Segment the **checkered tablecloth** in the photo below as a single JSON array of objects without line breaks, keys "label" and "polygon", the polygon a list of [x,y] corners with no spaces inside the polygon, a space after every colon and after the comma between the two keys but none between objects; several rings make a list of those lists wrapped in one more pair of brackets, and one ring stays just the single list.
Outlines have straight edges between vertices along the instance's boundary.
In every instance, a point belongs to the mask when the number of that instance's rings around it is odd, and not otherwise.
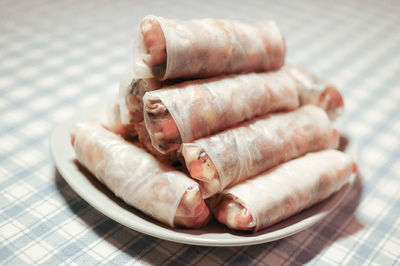
[{"label": "checkered tablecloth", "polygon": [[[69,264],[89,265],[98,263],[114,265],[129,264],[259,264],[263,265],[294,264],[349,264],[400,265],[400,1],[310,1],[177,1],[52,1],[48,0],[28,1],[2,0],[0,4],[0,265],[42,264],[46,265]],[[305,67],[335,83],[344,95],[346,110],[338,122],[338,128],[352,140],[358,143],[358,159],[360,177],[343,202],[326,219],[295,235],[278,241],[253,246],[216,248],[185,245],[161,240],[131,230],[106,217],[81,199],[67,184],[57,170],[49,150],[49,135],[56,126],[66,121],[77,112],[98,102],[105,92],[117,91],[120,77],[131,66],[133,40],[139,21],[149,13],[174,18],[199,18],[206,17],[239,19],[247,21],[274,19],[285,35],[288,49],[287,62]]]}]

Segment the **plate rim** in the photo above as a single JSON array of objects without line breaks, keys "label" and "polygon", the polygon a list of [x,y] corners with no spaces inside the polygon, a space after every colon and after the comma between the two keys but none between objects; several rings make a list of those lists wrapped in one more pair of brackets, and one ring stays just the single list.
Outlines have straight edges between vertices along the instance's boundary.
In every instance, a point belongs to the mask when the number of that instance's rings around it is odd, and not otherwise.
[{"label": "plate rim", "polygon": [[[232,237],[226,238],[213,239],[197,233],[189,233],[194,231],[199,232],[203,231],[208,227],[193,230],[191,229],[168,228],[149,217],[144,223],[130,222],[124,218],[124,213],[127,212],[141,219],[143,219],[133,212],[123,208],[92,185],[91,186],[104,196],[104,199],[114,203],[118,207],[114,210],[107,209],[104,204],[97,202],[96,198],[84,191],[85,186],[82,187],[79,181],[71,177],[77,173],[90,185],[88,180],[84,173],[79,170],[73,160],[69,160],[71,156],[75,157],[75,153],[69,140],[69,130],[73,124],[81,119],[72,119],[55,127],[50,136],[50,149],[55,162],[56,167],[63,178],[72,189],[79,196],[91,206],[109,218],[135,231],[161,239],[179,243],[202,246],[224,247],[245,246],[260,244],[277,240],[293,235],[310,227],[320,221],[334,210],[343,200],[350,190],[354,182],[355,176],[354,174],[348,183],[340,190],[327,199],[293,216],[282,222],[254,233],[243,233],[230,229],[226,227],[226,233],[231,233]],[[272,231],[268,232],[269,228],[278,226],[305,212],[312,212],[319,204],[324,204],[330,208],[317,213],[288,226]],[[60,152],[62,148],[69,150],[69,152]],[[138,209],[133,211],[140,212]],[[97,182],[101,183],[96,179]],[[261,232],[268,231],[265,233]]]}]

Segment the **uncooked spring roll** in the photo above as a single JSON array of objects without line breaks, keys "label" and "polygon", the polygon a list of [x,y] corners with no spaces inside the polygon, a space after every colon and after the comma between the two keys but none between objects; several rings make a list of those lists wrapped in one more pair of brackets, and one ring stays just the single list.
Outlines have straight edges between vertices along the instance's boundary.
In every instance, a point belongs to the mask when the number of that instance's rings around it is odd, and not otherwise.
[{"label": "uncooked spring roll", "polygon": [[192,178],[198,180],[203,197],[207,198],[223,190],[255,175],[265,171],[281,163],[314,151],[337,147],[339,142],[339,133],[333,127],[325,112],[321,108],[311,105],[307,105],[290,112],[282,113],[276,113],[243,123],[238,126],[205,138],[199,139],[192,143],[183,143],[180,152],[184,159],[185,164]]},{"label": "uncooked spring roll", "polygon": [[300,90],[299,94],[300,98],[300,105],[309,104],[317,105],[326,111],[330,119],[334,120],[341,114],[343,110],[344,104],[342,96],[335,86],[329,83],[329,82],[318,77],[306,70],[301,68],[286,65],[283,69],[287,70],[292,76],[299,84]]},{"label": "uncooked spring roll", "polygon": [[179,163],[177,156],[176,151],[164,154],[157,151],[151,144],[151,140],[145,127],[144,122],[132,123],[122,123],[122,119],[120,111],[121,110],[119,104],[112,103],[109,107],[106,114],[107,118],[107,122],[101,124],[109,130],[119,135],[128,141],[139,141],[134,144],[139,146],[147,151],[159,160],[164,163],[168,165],[175,165]]},{"label": "uncooked spring roll", "polygon": [[79,123],[71,130],[71,142],[75,150],[78,161],[84,166],[114,193],[128,204],[156,219],[170,226],[181,226],[195,228],[203,226],[208,222],[210,215],[209,210],[202,198],[198,185],[183,173],[164,165],[142,149],[128,142],[97,124],[89,123]]},{"label": "uncooked spring roll", "polygon": [[153,78],[146,79],[142,79],[136,78],[133,72],[128,72],[125,76],[120,82],[119,91],[119,102],[121,117],[121,122],[124,124],[131,124],[138,123],[143,121],[143,97],[146,92],[161,88],[163,83]]},{"label": "uncooked spring roll", "polygon": [[238,21],[213,19],[179,20],[170,19],[149,15],[144,18],[141,22],[138,35],[136,39],[134,55],[134,73],[139,78],[148,78],[155,77],[161,80],[176,78],[201,77],[209,77],[224,74],[233,74],[247,72],[260,72],[279,69],[283,65],[286,50],[284,38],[274,22],[243,23]]},{"label": "uncooked spring roll", "polygon": [[[154,78],[144,79],[136,78],[132,70],[122,80],[120,84],[119,95],[119,105],[120,109],[118,115],[120,128],[126,136],[135,136],[134,128],[132,124],[143,122],[143,95],[147,92],[182,82],[182,80],[169,80],[161,82]],[[343,100],[341,95],[335,87],[329,83],[317,77],[311,73],[301,68],[286,65],[283,69],[287,70],[292,77],[298,82],[300,87],[299,98],[301,105],[309,104],[313,104],[323,108],[331,119],[335,119],[341,112],[343,108]]]},{"label": "uncooked spring roll", "polygon": [[155,157],[162,162],[168,165],[175,165],[179,164],[179,162],[177,158],[177,152],[173,151],[169,153],[163,154],[159,152],[152,146],[150,137],[149,137],[148,133],[144,124],[144,122],[142,122],[134,124],[135,132],[136,132],[138,136],[138,140],[142,147],[144,148]]},{"label": "uncooked spring roll", "polygon": [[[102,125],[109,130],[121,136],[126,140],[131,141],[138,141],[136,144],[150,153],[163,163],[170,165],[174,165],[180,162],[177,159],[176,152],[172,152],[167,154],[163,154],[157,151],[151,144],[151,140],[145,127],[144,122],[133,122],[129,119],[133,117],[132,114],[136,114],[138,113],[125,112],[123,115],[121,110],[126,109],[126,102],[119,102],[114,99],[109,105],[106,111],[106,121]],[[143,113],[141,112],[142,121],[143,119]],[[134,97],[132,92],[130,96]]]},{"label": "uncooked spring roll", "polygon": [[218,220],[233,229],[256,231],[274,224],[287,218],[327,198],[342,187],[345,183],[349,182],[351,175],[357,171],[356,165],[348,155],[338,150],[325,150],[315,153],[310,153],[304,156],[282,164],[277,167],[226,190],[218,197],[219,204],[215,212]]},{"label": "uncooked spring roll", "polygon": [[142,79],[136,77],[132,71],[129,71],[125,76],[120,82],[119,91],[119,101],[121,120],[122,125],[128,125],[142,122],[144,120],[143,115],[143,97],[145,93],[151,91],[152,91],[184,81],[179,79],[174,80],[160,81],[154,78]]},{"label": "uncooked spring roll", "polygon": [[273,111],[293,109],[299,107],[298,86],[294,79],[285,71],[280,70],[275,72],[245,74],[220,77],[203,80],[190,81],[166,88],[147,92],[143,98],[144,106],[144,119],[154,147],[162,153],[176,150],[182,142],[190,142],[233,126],[241,122]]}]

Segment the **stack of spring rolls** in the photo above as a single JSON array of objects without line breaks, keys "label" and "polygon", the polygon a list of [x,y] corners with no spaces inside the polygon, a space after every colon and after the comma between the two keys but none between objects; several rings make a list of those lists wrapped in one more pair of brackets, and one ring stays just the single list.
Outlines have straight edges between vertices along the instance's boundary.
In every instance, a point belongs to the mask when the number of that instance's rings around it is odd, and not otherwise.
[{"label": "stack of spring rolls", "polygon": [[203,19],[183,21],[163,18],[149,15],[141,21],[135,43],[133,67],[121,82],[117,102],[111,109],[108,123],[102,125],[92,121],[78,123],[71,129],[71,141],[79,161],[122,200],[150,216],[172,227],[200,228],[214,218],[232,229],[256,231],[281,221],[329,197],[348,182],[357,169],[355,162],[346,154],[338,150],[339,133],[331,123],[343,110],[343,98],[335,87],[301,68],[284,64],[286,51],[284,37],[274,22],[245,23],[231,20]]}]

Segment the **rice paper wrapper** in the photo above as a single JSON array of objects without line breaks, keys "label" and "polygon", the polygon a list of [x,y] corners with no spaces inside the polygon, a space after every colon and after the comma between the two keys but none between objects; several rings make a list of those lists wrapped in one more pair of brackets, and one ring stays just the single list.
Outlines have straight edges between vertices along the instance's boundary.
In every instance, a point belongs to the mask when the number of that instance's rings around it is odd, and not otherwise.
[{"label": "rice paper wrapper", "polygon": [[124,76],[120,83],[119,88],[119,92],[118,99],[120,110],[120,119],[122,124],[125,125],[142,122],[143,120],[143,97],[146,92],[159,89],[163,86],[159,81],[153,78],[147,79],[141,79],[137,78],[133,71],[128,71]]},{"label": "rice paper wrapper", "polygon": [[120,117],[121,123],[126,124],[130,123],[131,119],[131,117],[129,105],[129,95],[131,94],[132,88],[132,87],[136,81],[136,79],[133,71],[127,71],[120,82],[119,87],[118,102],[120,110]]},{"label": "rice paper wrapper", "polygon": [[307,105],[290,112],[282,113],[276,113],[269,115],[241,124],[237,127],[222,132],[209,137],[200,139],[194,142],[204,150],[216,167],[222,185],[221,189],[231,186],[262,172],[281,163],[300,156],[308,152],[337,147],[339,138],[333,134],[334,129],[329,119],[324,111],[317,107],[311,105]]},{"label": "rice paper wrapper", "polygon": [[163,154],[157,151],[152,145],[151,140],[149,136],[146,128],[143,122],[139,123],[138,123],[134,126],[136,131],[138,135],[138,140],[141,145],[150,153],[159,160],[163,163],[169,165],[176,165],[178,162],[177,156],[177,152],[175,151],[170,152],[165,154]]},{"label": "rice paper wrapper", "polygon": [[[274,22],[243,23],[238,21],[210,19],[178,20],[170,19],[149,15],[142,20],[152,20],[158,22],[165,37],[167,58],[165,73],[161,79],[164,80],[173,78],[192,77],[208,77],[220,75],[247,72],[259,72],[278,69],[283,65],[286,49],[284,37]],[[144,63],[147,59],[146,50],[143,43],[143,36],[139,30],[136,40],[134,55],[134,70],[138,77],[145,78],[153,77],[150,67]]]},{"label": "rice paper wrapper", "polygon": [[183,195],[187,191],[194,191],[199,189],[197,183],[192,180],[182,173],[160,163],[152,156],[142,149],[125,141],[120,137],[94,123],[86,123],[82,122],[73,127],[71,133],[73,137],[74,147],[78,161],[82,164],[114,193],[118,197],[122,199],[128,204],[138,209],[156,219],[171,226],[174,226],[174,216],[178,205]]},{"label": "rice paper wrapper", "polygon": [[224,191],[224,196],[229,195],[246,207],[255,220],[256,224],[255,231],[259,230],[291,216],[312,205],[328,197],[332,194],[340,189],[343,185],[349,181],[352,174],[353,161],[348,154],[335,150],[327,150],[314,153],[310,153],[304,156],[285,163],[279,166]]},{"label": "rice paper wrapper", "polygon": [[[155,101],[159,100],[164,104],[175,121],[180,132],[182,141],[189,142],[207,136],[235,125],[243,121],[251,119],[257,116],[266,114],[273,111],[284,110],[290,110],[299,106],[297,83],[293,80],[287,72],[283,71],[275,71],[277,72],[259,73],[254,73],[221,77],[202,80],[191,81],[182,83],[178,86],[174,86],[146,93],[144,97],[144,102],[145,106],[151,101]],[[145,112],[144,117],[147,126],[150,118]]]},{"label": "rice paper wrapper", "polygon": [[334,120],[342,114],[344,108],[343,97],[334,85],[328,81],[320,78],[305,69],[288,65],[285,65],[282,69],[287,71],[296,81],[299,85],[300,91],[299,90],[300,102],[301,105],[308,104],[312,104],[320,107],[324,109],[327,113],[330,119]]}]

